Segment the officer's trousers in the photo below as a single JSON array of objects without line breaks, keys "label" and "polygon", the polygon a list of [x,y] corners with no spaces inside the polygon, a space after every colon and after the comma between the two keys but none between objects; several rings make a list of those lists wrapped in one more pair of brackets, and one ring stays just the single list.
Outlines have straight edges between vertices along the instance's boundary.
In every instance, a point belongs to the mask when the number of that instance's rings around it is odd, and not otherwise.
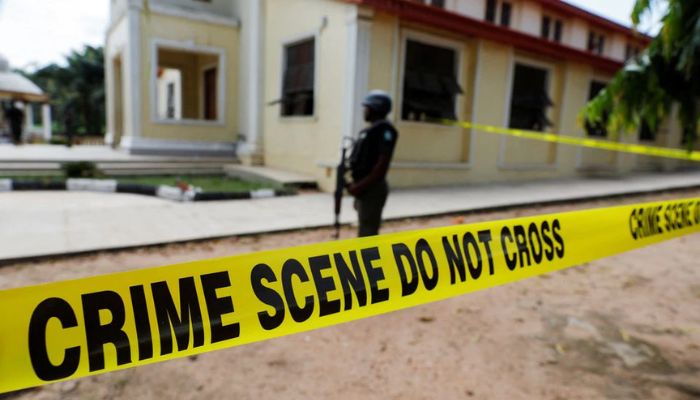
[{"label": "officer's trousers", "polygon": [[372,186],[355,199],[355,207],[358,213],[359,224],[358,237],[364,237],[378,235],[381,224],[382,212],[388,196],[389,190],[389,186],[385,180]]}]

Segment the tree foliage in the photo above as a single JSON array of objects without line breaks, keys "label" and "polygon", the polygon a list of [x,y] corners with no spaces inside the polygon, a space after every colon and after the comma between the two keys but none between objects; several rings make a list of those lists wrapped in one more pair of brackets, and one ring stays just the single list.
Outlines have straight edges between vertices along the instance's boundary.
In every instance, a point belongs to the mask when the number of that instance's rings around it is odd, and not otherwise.
[{"label": "tree foliage", "polygon": [[663,17],[661,30],[648,47],[640,56],[629,61],[622,70],[618,72],[608,86],[586,106],[582,113],[588,121],[606,124],[611,131],[626,130],[637,130],[642,123],[646,123],[653,130],[657,130],[662,120],[671,115],[674,105],[678,105],[678,116],[683,132],[684,143],[691,149],[697,141],[700,113],[700,42],[700,0],[637,0],[632,11],[632,22],[637,27],[643,17],[650,14],[654,6],[661,2],[665,3],[667,10]]},{"label": "tree foliage", "polygon": [[57,133],[103,135],[105,130],[105,109],[104,62],[103,47],[96,47],[87,46],[81,51],[74,51],[66,57],[66,65],[50,64],[31,73],[22,73],[42,88],[49,96]]}]

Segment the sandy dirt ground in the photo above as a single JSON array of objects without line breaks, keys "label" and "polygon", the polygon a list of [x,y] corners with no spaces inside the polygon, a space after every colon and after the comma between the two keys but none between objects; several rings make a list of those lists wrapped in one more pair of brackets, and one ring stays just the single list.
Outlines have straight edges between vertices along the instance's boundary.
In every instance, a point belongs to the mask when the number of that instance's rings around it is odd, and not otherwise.
[{"label": "sandy dirt ground", "polygon": [[[651,399],[688,400],[700,397],[700,237],[696,234],[545,276],[420,307],[301,334],[184,359],[66,382],[2,396],[14,399],[280,399],[330,398],[351,399]],[[315,230],[201,242],[20,263],[0,268],[0,289],[174,263],[330,240],[331,229]],[[662,199],[700,196],[699,190],[569,204],[391,222],[383,232],[387,232]],[[352,227],[342,231],[345,238],[353,236]]]}]

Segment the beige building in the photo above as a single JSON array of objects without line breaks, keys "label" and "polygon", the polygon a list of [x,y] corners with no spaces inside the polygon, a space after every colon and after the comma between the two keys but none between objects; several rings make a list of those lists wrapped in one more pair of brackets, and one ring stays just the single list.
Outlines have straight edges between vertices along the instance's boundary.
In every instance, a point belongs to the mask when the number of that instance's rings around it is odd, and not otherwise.
[{"label": "beige building", "polygon": [[629,58],[639,53],[650,41],[630,29],[557,0],[111,0],[111,21],[106,43],[108,106],[108,141],[134,153],[180,153],[237,156],[243,161],[296,171],[316,177],[322,188],[330,190],[343,136],[352,137],[363,127],[361,99],[369,89],[384,89],[395,98],[395,109],[390,117],[401,133],[389,180],[393,186],[418,186],[563,177],[592,172],[624,173],[637,170],[677,168],[680,162],[509,138],[428,122],[437,117],[504,126],[674,147],[681,147],[680,129],[672,118],[656,132],[641,129],[639,133],[615,136],[595,127],[582,127],[577,118],[582,107]]}]

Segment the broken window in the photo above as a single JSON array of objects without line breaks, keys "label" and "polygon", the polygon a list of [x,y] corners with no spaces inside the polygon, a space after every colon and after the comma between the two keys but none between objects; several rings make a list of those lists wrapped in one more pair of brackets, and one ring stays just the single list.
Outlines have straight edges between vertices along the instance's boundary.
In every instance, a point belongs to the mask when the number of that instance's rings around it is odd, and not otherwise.
[{"label": "broken window", "polygon": [[284,65],[283,86],[282,90],[281,111],[281,116],[310,116],[314,114],[315,47],[315,39],[313,38],[285,46],[284,53],[285,60]]},{"label": "broken window", "polygon": [[[605,138],[608,134],[607,129],[607,113],[603,115],[603,121],[596,123],[586,120],[584,126],[586,132],[588,136]],[[589,88],[589,94],[588,99],[589,101],[595,98],[607,85],[606,83],[598,81],[591,81]]]},{"label": "broken window", "polygon": [[456,119],[456,95],[463,93],[457,79],[457,53],[454,49],[427,44],[412,40],[408,40],[406,44],[405,67],[403,89],[402,120],[425,121],[432,119]]},{"label": "broken window", "polygon": [[510,118],[509,127],[519,129],[542,131],[549,126],[553,125],[547,117],[547,111],[553,104],[548,95],[547,88],[548,72],[544,69],[520,64],[516,64],[514,74],[511,101]]},{"label": "broken window", "polygon": [[208,53],[161,48],[157,50],[156,93],[156,115],[159,120],[217,120],[220,105],[218,101],[219,55]]}]

